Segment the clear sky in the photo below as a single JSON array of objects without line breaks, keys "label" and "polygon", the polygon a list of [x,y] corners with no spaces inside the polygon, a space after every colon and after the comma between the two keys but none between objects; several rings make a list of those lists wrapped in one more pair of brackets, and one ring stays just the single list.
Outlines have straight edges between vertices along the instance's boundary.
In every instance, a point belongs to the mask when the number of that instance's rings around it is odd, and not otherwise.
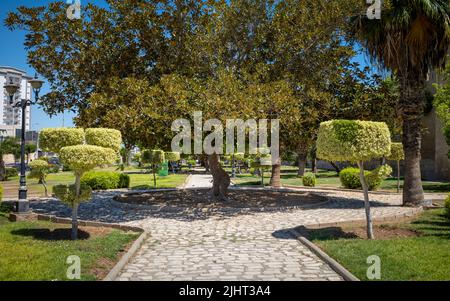
[{"label": "clear sky", "polygon": [[[23,45],[25,37],[25,32],[17,30],[13,32],[9,31],[4,25],[4,20],[8,12],[13,11],[19,6],[27,6],[29,7],[46,5],[51,2],[55,2],[55,0],[8,0],[2,2],[0,6],[0,18],[1,22],[0,27],[0,39],[2,42],[0,48],[0,66],[9,66],[18,68],[24,70],[30,75],[34,75],[35,71],[27,63],[27,54]],[[69,112],[50,118],[42,109],[36,106],[32,106],[32,117],[31,128],[34,130],[40,130],[41,128],[50,127],[69,126],[73,126],[72,118],[75,116],[73,113]],[[364,66],[368,64],[363,55],[359,55],[354,59]],[[81,0],[81,4],[84,5],[91,1],[101,5],[105,3],[104,0]],[[49,90],[49,86],[45,84],[40,94],[46,94]]]}]

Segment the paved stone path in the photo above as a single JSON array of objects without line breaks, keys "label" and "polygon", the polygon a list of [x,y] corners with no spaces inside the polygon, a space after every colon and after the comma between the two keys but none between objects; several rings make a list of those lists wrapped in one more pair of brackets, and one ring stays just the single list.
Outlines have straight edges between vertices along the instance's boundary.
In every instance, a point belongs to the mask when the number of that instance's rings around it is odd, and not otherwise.
[{"label": "paved stone path", "polygon": [[212,175],[206,174],[192,174],[194,175],[190,175],[184,187],[185,188],[208,188],[212,187]]},{"label": "paved stone path", "polygon": [[[315,189],[315,193],[323,194],[329,198],[330,202],[319,206],[305,209],[283,210],[265,212],[205,213],[201,211],[179,212],[161,212],[143,209],[126,209],[115,206],[111,200],[113,196],[123,192],[112,191],[95,193],[93,201],[81,204],[79,210],[79,219],[121,223],[143,227],[150,232],[150,237],[118,277],[118,280],[342,280],[339,276],[327,265],[296,240],[289,235],[289,229],[304,225],[360,219],[364,219],[364,206],[361,192],[323,191]],[[400,207],[402,195],[390,194],[371,194],[372,212],[374,218],[410,213],[410,208]],[[30,203],[34,211],[70,218],[70,209],[54,199],[48,199]]]}]

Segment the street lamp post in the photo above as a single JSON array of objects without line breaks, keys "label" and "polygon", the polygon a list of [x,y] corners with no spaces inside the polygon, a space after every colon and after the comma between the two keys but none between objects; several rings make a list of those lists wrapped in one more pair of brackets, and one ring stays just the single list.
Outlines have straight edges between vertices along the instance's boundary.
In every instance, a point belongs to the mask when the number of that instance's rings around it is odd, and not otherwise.
[{"label": "street lamp post", "polygon": [[34,78],[28,81],[30,84],[33,90],[35,98],[35,102],[25,99],[20,99],[18,102],[14,103],[14,95],[16,94],[20,87],[19,85],[13,83],[12,78],[10,79],[10,83],[5,84],[4,88],[9,96],[11,105],[16,108],[21,108],[22,112],[21,129],[21,161],[20,176],[19,199],[18,204],[16,210],[19,213],[27,213],[29,210],[29,203],[27,199],[26,173],[25,158],[25,134],[26,128],[25,124],[26,114],[26,107],[38,101],[39,97],[39,93],[41,88],[43,84],[43,81],[38,79],[36,74]]}]

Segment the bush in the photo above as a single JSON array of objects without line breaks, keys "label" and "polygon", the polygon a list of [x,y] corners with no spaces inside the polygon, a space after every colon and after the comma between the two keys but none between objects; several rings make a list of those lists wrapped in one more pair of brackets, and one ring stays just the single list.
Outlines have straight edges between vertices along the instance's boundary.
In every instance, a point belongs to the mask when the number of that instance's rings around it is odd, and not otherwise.
[{"label": "bush", "polygon": [[302,178],[303,185],[309,187],[315,187],[316,183],[316,177],[314,173],[305,173],[303,177]]},{"label": "bush", "polygon": [[[359,177],[360,169],[356,168],[349,167],[342,170],[339,174],[340,181],[343,187],[350,189],[361,189],[362,187],[360,181],[360,175]],[[365,171],[365,175],[367,176],[369,171]]]},{"label": "bush", "polygon": [[122,174],[117,172],[99,171],[91,171],[86,173],[85,173],[81,179],[81,183],[90,187],[94,190],[104,190],[122,188],[128,188],[130,183],[130,179],[128,175]]},{"label": "bush", "polygon": [[81,173],[92,169],[98,166],[105,165],[113,164],[116,160],[118,155],[113,149],[90,145],[78,145],[74,146],[65,147],[60,150],[60,158],[62,163],[66,165],[77,173]]},{"label": "bush", "polygon": [[142,153],[142,161],[143,163],[156,164],[160,164],[164,162],[165,160],[164,151],[160,150],[144,150]]},{"label": "bush", "polygon": [[449,220],[450,218],[450,194],[445,201],[444,205],[445,209],[445,215]]},{"label": "bush", "polygon": [[403,144],[401,143],[392,143],[391,146],[391,154],[386,158],[389,160],[395,161],[399,161],[404,160],[404,155]]},{"label": "bush", "polygon": [[165,156],[165,160],[173,162],[179,161],[181,157],[179,152],[165,152],[164,155]]},{"label": "bush", "polygon": [[5,168],[6,176],[6,180],[8,180],[10,178],[18,176],[19,172],[17,168],[13,167],[7,167]]},{"label": "bush", "polygon": [[[383,165],[372,171],[364,171],[365,177],[370,190],[377,190],[381,185],[384,180],[389,177],[392,172],[392,168],[387,165]],[[349,167],[342,170],[339,175],[340,180],[343,187],[350,189],[362,189],[362,186],[360,182],[360,169],[356,168]]]},{"label": "bush", "polygon": [[79,145],[84,143],[85,137],[84,130],[76,128],[48,128],[46,129],[42,129],[39,135],[39,146],[43,151],[59,153],[61,148],[69,146]]},{"label": "bush", "polygon": [[120,131],[114,129],[100,128],[89,128],[85,130],[86,143],[90,145],[94,145],[107,148],[110,148],[118,152],[119,152],[122,141],[122,137]]},{"label": "bush", "polygon": [[385,123],[355,120],[333,120],[321,123],[317,140],[317,157],[324,160],[333,161],[349,161],[354,162],[365,161],[369,161],[376,158],[380,158],[391,155],[391,145],[390,132],[388,127]]}]

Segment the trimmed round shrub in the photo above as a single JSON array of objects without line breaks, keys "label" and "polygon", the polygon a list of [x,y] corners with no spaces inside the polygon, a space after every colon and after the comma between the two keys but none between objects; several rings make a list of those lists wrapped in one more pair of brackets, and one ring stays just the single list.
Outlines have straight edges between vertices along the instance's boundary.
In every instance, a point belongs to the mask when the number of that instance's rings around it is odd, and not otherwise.
[{"label": "trimmed round shrub", "polygon": [[[342,170],[339,174],[340,181],[342,186],[349,189],[361,189],[362,187],[360,182],[360,178],[359,174],[360,172],[359,168],[357,168],[349,167]],[[365,171],[365,176],[367,176],[369,172]]]},{"label": "trimmed round shrub", "polygon": [[179,161],[181,158],[181,156],[179,152],[166,152],[164,153],[165,159],[165,160],[173,162]]},{"label": "trimmed round shrub", "polygon": [[353,162],[368,161],[377,158],[381,158],[387,156],[391,153],[391,145],[390,132],[388,126],[382,122],[377,122],[354,120],[333,120],[321,123],[318,135],[317,144],[317,157],[324,160],[331,161],[349,161]]},{"label": "trimmed round shrub", "polygon": [[[381,185],[384,180],[389,177],[392,172],[392,168],[388,165],[383,165],[372,171],[365,170],[364,172],[367,182],[369,190],[377,190]],[[349,167],[342,170],[339,175],[340,180],[343,187],[350,189],[363,189],[360,180],[360,169],[356,168]]]},{"label": "trimmed round shrub", "polygon": [[389,160],[395,161],[399,161],[404,160],[404,153],[403,144],[401,143],[392,143],[391,146],[391,154],[386,158]]},{"label": "trimmed round shrub", "polygon": [[129,176],[127,175],[116,172],[102,171],[92,171],[85,173],[81,179],[81,183],[89,186],[94,190],[105,190],[121,188],[128,188],[130,183]]},{"label": "trimmed round shrub", "polygon": [[302,178],[303,185],[309,187],[315,187],[316,185],[316,177],[314,173],[305,173],[303,177]]},{"label": "trimmed round shrub", "polygon": [[80,194],[77,198],[76,193],[76,188],[75,184],[69,185],[60,184],[53,186],[52,191],[55,197],[57,198],[71,207],[72,207],[76,204],[90,200],[92,194],[92,190],[89,186],[85,185],[80,185]]},{"label": "trimmed round shrub", "polygon": [[106,165],[113,164],[117,159],[118,154],[113,149],[90,145],[77,145],[73,146],[65,147],[60,150],[60,158],[63,164],[66,165],[76,173],[81,173],[92,169],[98,166],[102,165]]},{"label": "trimmed round shrub", "polygon": [[42,129],[39,135],[39,146],[43,151],[59,153],[63,147],[78,145],[83,144],[85,139],[85,134],[83,129],[75,128],[45,128],[47,129]]},{"label": "trimmed round shrub", "polygon": [[122,141],[122,137],[120,131],[114,129],[100,128],[89,128],[84,131],[87,145],[93,145],[112,149],[118,152],[120,148]]}]

